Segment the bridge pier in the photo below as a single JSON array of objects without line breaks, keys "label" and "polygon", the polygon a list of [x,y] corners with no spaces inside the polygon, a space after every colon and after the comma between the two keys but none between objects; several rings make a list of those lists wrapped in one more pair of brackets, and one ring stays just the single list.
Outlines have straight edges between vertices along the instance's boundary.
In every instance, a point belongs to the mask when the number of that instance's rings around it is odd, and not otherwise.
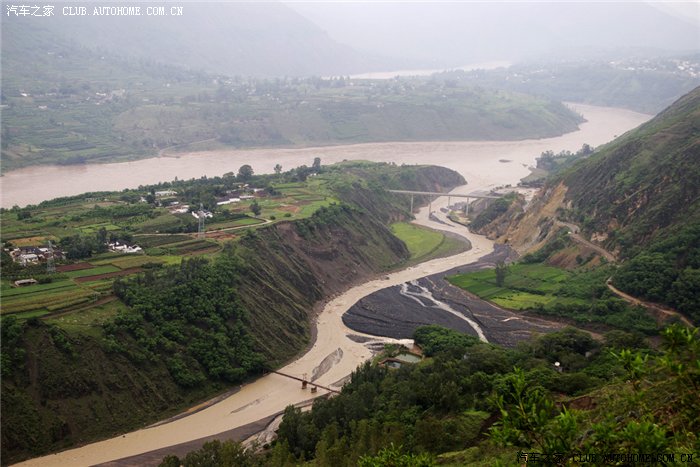
[{"label": "bridge pier", "polygon": [[[469,203],[471,198],[478,199],[498,199],[503,195],[495,196],[491,195],[459,194],[455,193],[451,194],[436,192],[428,192],[405,190],[386,190],[392,193],[407,194],[411,196],[410,204],[411,213],[413,213],[414,194],[415,195],[436,196],[434,197],[447,196],[448,198],[448,208],[451,204],[451,197],[466,198],[466,204],[464,209],[465,215],[469,215]],[[432,198],[429,204],[429,216],[432,212]]]}]

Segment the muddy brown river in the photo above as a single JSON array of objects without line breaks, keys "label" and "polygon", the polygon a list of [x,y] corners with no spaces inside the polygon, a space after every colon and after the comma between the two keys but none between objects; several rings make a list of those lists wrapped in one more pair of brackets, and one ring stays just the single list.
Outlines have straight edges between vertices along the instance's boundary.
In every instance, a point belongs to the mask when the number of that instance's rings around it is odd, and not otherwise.
[{"label": "muddy brown river", "polygon": [[107,164],[90,164],[75,166],[44,166],[24,168],[6,173],[0,180],[1,207],[28,205],[61,196],[75,195],[90,191],[111,191],[171,180],[175,178],[184,179],[221,175],[228,172],[236,173],[241,165],[250,164],[256,173],[272,173],[275,165],[279,163],[287,170],[304,164],[310,166],[316,156],[325,164],[354,159],[411,164],[434,164],[454,169],[461,173],[471,186],[490,179],[488,175],[497,172],[508,176],[499,178],[513,184],[529,173],[528,168],[543,151],[578,150],[585,143],[595,146],[605,143],[648,120],[651,116],[626,110],[577,104],[569,104],[589,121],[580,125],[580,130],[559,137],[534,140],[510,141],[424,142],[402,142],[376,143],[310,148],[280,149],[226,150],[175,154],[131,162]]}]

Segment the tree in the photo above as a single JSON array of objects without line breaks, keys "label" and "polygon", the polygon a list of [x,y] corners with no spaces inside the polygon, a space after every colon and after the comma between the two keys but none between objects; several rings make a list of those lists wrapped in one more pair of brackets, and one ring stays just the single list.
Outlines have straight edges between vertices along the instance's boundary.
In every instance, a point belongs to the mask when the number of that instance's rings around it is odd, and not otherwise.
[{"label": "tree", "polygon": [[301,182],[306,181],[307,178],[311,171],[309,167],[305,165],[301,165],[295,169],[296,175],[296,180]]},{"label": "tree", "polygon": [[571,452],[577,430],[577,420],[575,415],[564,406],[560,410],[556,409],[554,403],[544,389],[527,381],[524,370],[516,367],[512,373],[506,375],[503,382],[505,387],[500,390],[495,402],[503,418],[490,429],[490,437],[500,445],[514,445],[520,447],[533,447],[545,453],[564,452]]},{"label": "tree", "polygon": [[105,227],[103,225],[96,233],[96,237],[98,244],[99,245],[103,245],[107,243],[108,237],[108,233]]},{"label": "tree", "polygon": [[496,282],[497,286],[502,287],[504,284],[506,276],[508,272],[508,266],[503,262],[498,262],[495,269]]},{"label": "tree", "polygon": [[321,170],[321,160],[319,157],[315,157],[312,166],[312,170],[317,173],[319,173]]},{"label": "tree", "polygon": [[251,179],[253,175],[253,170],[251,166],[247,164],[245,164],[240,167],[238,171],[237,178],[242,181],[247,181]]},{"label": "tree", "polygon": [[256,216],[260,215],[261,211],[261,209],[258,203],[257,204],[257,200],[256,200],[250,205],[250,209],[252,213]]},{"label": "tree", "polygon": [[28,219],[32,217],[30,211],[25,209],[26,210],[20,210],[17,214],[17,219],[20,220]]},{"label": "tree", "polygon": [[282,166],[280,164],[276,164],[274,167],[274,171],[277,176],[279,176],[281,174],[282,170]]},{"label": "tree", "polygon": [[587,156],[591,154],[593,152],[593,148],[589,145],[590,144],[584,143],[578,153],[583,156]]}]

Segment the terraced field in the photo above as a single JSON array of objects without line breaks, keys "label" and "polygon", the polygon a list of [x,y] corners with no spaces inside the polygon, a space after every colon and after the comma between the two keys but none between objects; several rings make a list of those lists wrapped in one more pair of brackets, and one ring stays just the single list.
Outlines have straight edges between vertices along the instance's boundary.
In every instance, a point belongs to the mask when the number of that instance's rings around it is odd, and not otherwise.
[{"label": "terraced field", "polygon": [[[197,237],[197,220],[190,213],[174,214],[170,212],[171,202],[198,206],[202,196],[201,181],[196,181],[194,189],[173,186],[179,194],[167,199],[159,198],[147,203],[144,198],[163,188],[143,188],[112,193],[102,192],[48,201],[39,205],[0,211],[2,226],[1,239],[7,255],[13,248],[45,246],[49,240],[71,260],[57,259],[56,274],[47,273],[43,263],[24,268],[5,258],[0,293],[2,314],[13,314],[23,318],[42,317],[77,312],[112,297],[112,284],[116,278],[139,273],[149,268],[180,263],[184,258],[197,255],[213,256],[220,252],[225,242],[235,241],[249,229],[257,229],[276,221],[296,220],[309,217],[320,208],[339,202],[330,186],[338,180],[338,172],[328,171],[301,181],[281,183],[282,177],[263,180],[257,185],[260,189],[247,191],[252,197],[238,202],[211,208],[215,217],[205,219],[205,238]],[[208,188],[210,205],[224,193],[240,190],[243,185],[225,177],[212,181],[216,188]],[[106,244],[116,241],[141,246],[143,254],[100,253]],[[10,287],[13,280],[33,278],[45,283],[24,287]],[[442,244],[442,237],[438,234],[437,243],[425,247],[430,251]],[[250,210],[255,202],[261,209],[255,216]]]},{"label": "terraced field", "polygon": [[127,262],[121,268],[112,264],[93,265],[85,262],[63,267],[64,272],[59,272],[51,282],[20,287],[12,287],[7,283],[3,282],[1,291],[2,301],[1,314],[14,314],[19,317],[24,318],[40,317],[54,313],[64,312],[80,305],[96,301],[101,298],[112,296],[112,278],[117,276],[133,274],[143,269],[132,267],[125,267],[129,261],[147,259],[146,256],[139,257],[106,259],[102,261],[118,262],[123,259]]}]

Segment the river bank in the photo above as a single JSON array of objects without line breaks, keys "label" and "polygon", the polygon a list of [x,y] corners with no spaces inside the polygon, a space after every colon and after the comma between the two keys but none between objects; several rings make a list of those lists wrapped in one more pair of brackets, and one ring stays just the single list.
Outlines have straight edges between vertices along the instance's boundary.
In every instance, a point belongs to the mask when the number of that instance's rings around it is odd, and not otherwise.
[{"label": "river bank", "polygon": [[[262,421],[282,411],[286,406],[302,403],[312,397],[308,389],[302,389],[299,382],[277,374],[270,374],[242,387],[229,397],[190,415],[164,424],[159,424],[107,440],[28,461],[18,465],[67,466],[91,465],[116,461],[113,465],[127,465],[118,462],[140,454],[157,451],[159,456],[166,448],[216,436],[244,427],[258,429],[265,425]],[[314,379],[320,385],[339,388],[348,376],[358,365],[372,357],[378,342],[401,342],[406,340],[377,337],[354,330],[343,324],[343,314],[360,300],[377,291],[461,267],[476,262],[493,251],[493,243],[484,237],[470,233],[464,226],[446,223],[441,208],[448,203],[445,197],[432,202],[433,212],[429,213],[427,207],[419,210],[415,223],[465,237],[472,246],[470,250],[450,257],[428,261],[355,286],[326,304],[316,320],[317,335],[315,343],[308,352],[279,371],[286,374]],[[488,256],[483,264],[475,267],[483,267],[491,263]],[[454,192],[464,192],[467,187],[457,187]],[[323,396],[326,391],[319,389],[315,396]],[[521,324],[513,321],[508,328]],[[139,463],[145,459],[139,455]]]},{"label": "river bank", "polygon": [[436,324],[478,337],[482,341],[513,348],[519,342],[529,339],[535,334],[550,332],[564,327],[548,321],[505,310],[456,288],[445,280],[446,276],[494,267],[496,262],[514,259],[517,255],[505,245],[496,245],[494,251],[480,258],[476,262],[396,286],[386,288],[362,298],[343,315],[344,324],[357,332],[400,339],[411,338],[416,328],[423,325]]},{"label": "river bank", "polygon": [[357,159],[400,164],[432,164],[454,169],[466,178],[470,186],[490,179],[483,175],[499,172],[500,178],[512,184],[530,173],[528,168],[543,151],[579,150],[584,143],[595,146],[605,143],[648,120],[651,116],[627,110],[578,104],[567,104],[585,117],[586,121],[580,125],[580,130],[553,138],[512,141],[454,141],[370,143],[338,146],[284,149],[226,150],[172,154],[168,156],[121,163],[30,167],[9,172],[0,177],[0,206],[8,208],[14,205],[24,206],[61,196],[67,196],[94,191],[113,191],[166,181],[222,175],[228,172],[236,173],[241,165],[250,164],[255,173],[272,173],[275,164],[281,164],[285,170],[302,165],[310,165],[315,157],[320,157],[323,164]]}]

